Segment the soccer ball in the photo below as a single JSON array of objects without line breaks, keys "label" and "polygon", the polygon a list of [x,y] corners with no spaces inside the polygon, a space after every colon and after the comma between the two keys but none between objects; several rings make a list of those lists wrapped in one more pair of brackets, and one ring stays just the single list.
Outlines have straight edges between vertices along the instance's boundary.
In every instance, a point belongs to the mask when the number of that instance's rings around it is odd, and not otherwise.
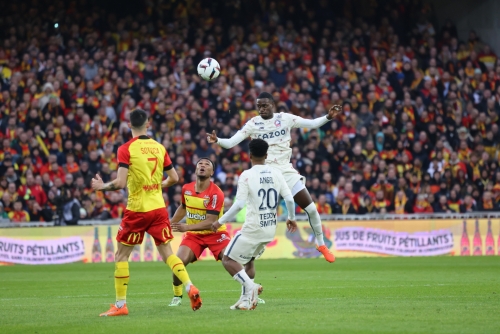
[{"label": "soccer ball", "polygon": [[205,58],[199,63],[197,68],[198,74],[202,79],[207,81],[211,81],[215,79],[219,76],[220,72],[220,66],[218,62],[214,59],[212,58]]}]

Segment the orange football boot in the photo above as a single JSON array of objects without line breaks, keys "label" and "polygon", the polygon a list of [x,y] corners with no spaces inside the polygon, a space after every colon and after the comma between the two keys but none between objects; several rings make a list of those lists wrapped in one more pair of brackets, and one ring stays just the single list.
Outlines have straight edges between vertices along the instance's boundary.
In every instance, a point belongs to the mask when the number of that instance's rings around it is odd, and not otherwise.
[{"label": "orange football boot", "polygon": [[191,303],[191,308],[192,306],[193,311],[195,311],[201,308],[202,304],[202,300],[200,296],[199,290],[193,285],[191,283],[190,291],[189,289],[188,295],[190,299]]},{"label": "orange football boot", "polygon": [[320,253],[321,252],[325,259],[327,261],[331,263],[335,262],[335,257],[333,253],[325,246],[327,245],[323,245],[319,247],[317,247],[317,249]]},{"label": "orange football boot", "polygon": [[111,303],[111,308],[106,312],[100,314],[101,317],[108,316],[119,316],[128,315],[128,309],[126,304],[124,304],[124,306],[120,308],[116,307],[116,305],[112,304]]}]

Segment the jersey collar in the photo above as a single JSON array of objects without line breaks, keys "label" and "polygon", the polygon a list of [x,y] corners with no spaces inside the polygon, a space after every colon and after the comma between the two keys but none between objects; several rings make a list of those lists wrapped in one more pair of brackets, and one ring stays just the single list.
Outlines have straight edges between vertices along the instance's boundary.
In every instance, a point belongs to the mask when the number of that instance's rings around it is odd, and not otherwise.
[{"label": "jersey collar", "polygon": [[142,139],[151,139],[146,135],[141,135],[137,138]]}]

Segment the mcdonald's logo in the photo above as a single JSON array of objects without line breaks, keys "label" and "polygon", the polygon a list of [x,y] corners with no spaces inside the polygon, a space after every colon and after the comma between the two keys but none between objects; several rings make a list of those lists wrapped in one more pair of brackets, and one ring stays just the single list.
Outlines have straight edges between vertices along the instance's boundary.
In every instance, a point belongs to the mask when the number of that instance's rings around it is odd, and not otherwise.
[{"label": "mcdonald's logo", "polygon": [[[138,243],[136,242],[140,241],[141,237],[141,233],[130,233],[127,240],[128,243]],[[130,242],[131,240],[132,238],[132,242]]]},{"label": "mcdonald's logo", "polygon": [[162,231],[162,235],[163,239],[170,239],[171,236],[170,231],[168,228],[164,228]]}]

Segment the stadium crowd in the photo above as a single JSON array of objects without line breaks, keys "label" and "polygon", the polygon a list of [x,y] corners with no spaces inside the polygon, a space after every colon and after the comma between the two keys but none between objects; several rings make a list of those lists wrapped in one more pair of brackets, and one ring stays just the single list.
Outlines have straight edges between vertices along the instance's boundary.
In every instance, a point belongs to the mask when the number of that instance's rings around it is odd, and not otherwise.
[{"label": "stadium crowd", "polygon": [[[214,179],[226,195],[226,208],[230,206],[239,174],[249,167],[248,141],[227,151],[206,142],[206,133],[215,130],[220,138],[230,137],[250,118],[257,115],[254,98],[263,90],[274,94],[278,112],[290,112],[306,118],[320,117],[334,104],[343,105],[343,115],[317,130],[296,130],[293,134],[293,164],[307,179],[307,186],[322,214],[407,213],[497,211],[500,199],[500,176],[498,148],[500,141],[500,64],[496,55],[473,31],[462,41],[451,21],[438,28],[430,5],[425,1],[394,0],[335,2],[324,0],[309,2],[300,0],[203,2],[197,1],[148,1],[132,15],[109,11],[96,1],[34,1],[30,4],[3,3],[0,24],[0,137],[0,215],[14,222],[52,220],[56,214],[67,224],[74,224],[80,219],[120,218],[126,206],[126,192],[93,193],[89,181],[98,172],[106,182],[116,177],[116,149],[131,137],[127,124],[129,111],[139,107],[150,113],[152,125],[149,135],[165,145],[182,180],[163,194],[170,213],[180,204],[181,185],[194,179],[194,165],[199,157],[210,157],[218,164]],[[196,75],[196,64],[205,57],[215,57],[221,64],[221,76],[213,82],[205,82]]]}]

